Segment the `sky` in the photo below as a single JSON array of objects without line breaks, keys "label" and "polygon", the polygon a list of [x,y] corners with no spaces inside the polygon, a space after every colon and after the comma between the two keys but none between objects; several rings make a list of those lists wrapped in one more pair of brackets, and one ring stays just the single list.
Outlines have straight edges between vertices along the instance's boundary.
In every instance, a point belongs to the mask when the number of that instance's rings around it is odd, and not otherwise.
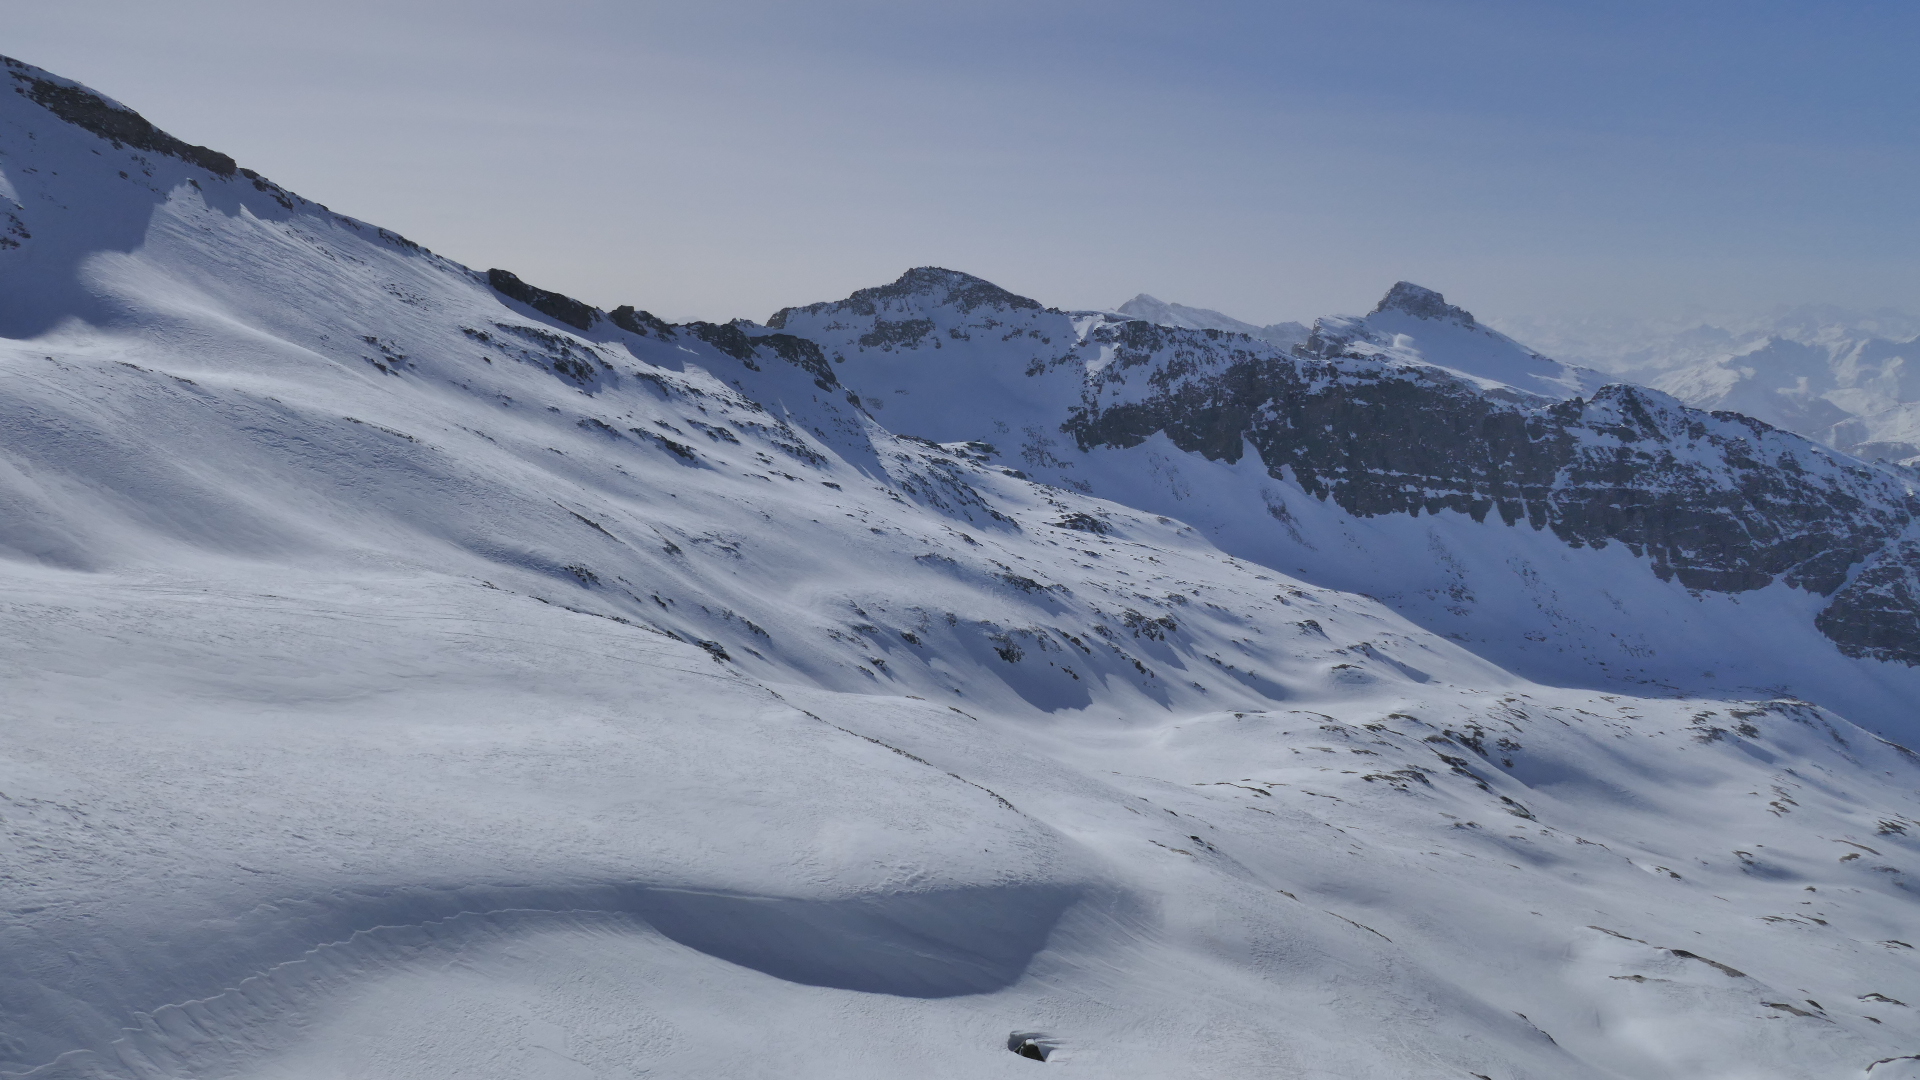
[{"label": "sky", "polygon": [[1419,281],[1487,318],[1750,310],[1787,302],[1920,309],[1920,221],[1911,191],[1920,172],[1920,6],[1909,2],[1292,0],[971,0],[967,3],[771,0],[331,0],[327,4],[225,0],[0,0],[0,52],[92,85],[178,136],[225,152],[287,187],[478,268],[499,266],[607,309],[627,302],[674,320],[753,318],[889,281],[913,265],[947,265],[1061,307],[1113,307],[1139,291],[1261,323],[1367,310],[1396,279]]}]

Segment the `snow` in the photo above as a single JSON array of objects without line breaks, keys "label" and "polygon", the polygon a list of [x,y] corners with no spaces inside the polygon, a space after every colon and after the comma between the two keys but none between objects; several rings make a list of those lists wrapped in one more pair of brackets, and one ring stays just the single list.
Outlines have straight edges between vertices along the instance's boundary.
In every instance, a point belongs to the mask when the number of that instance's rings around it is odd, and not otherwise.
[{"label": "snow", "polygon": [[1654,384],[1702,407],[1739,411],[1863,457],[1910,463],[1920,455],[1920,383],[1909,370],[1909,356],[1920,360],[1917,340],[1895,341],[1871,337],[1845,337],[1809,343],[1771,336],[1760,343],[1735,352],[1676,367],[1659,375]]},{"label": "snow", "polygon": [[1317,320],[1314,330],[1316,340],[1341,347],[1347,355],[1376,357],[1400,364],[1432,366],[1474,380],[1489,388],[1504,386],[1524,393],[1558,399],[1586,396],[1611,380],[1597,372],[1552,360],[1479,323],[1470,313],[1447,303],[1440,294],[1407,282],[1396,283],[1372,313],[1359,317],[1341,317]]},{"label": "snow", "polygon": [[1699,408],[1740,412],[1864,458],[1912,464],[1920,455],[1920,387],[1910,370],[1920,323],[1896,311],[1861,312],[1811,305],[1756,317],[1670,323],[1615,319],[1570,324],[1563,320],[1508,320],[1516,335],[1547,346],[1550,352],[1666,391]]},{"label": "snow", "polygon": [[1286,351],[1309,342],[1317,333],[1322,341],[1337,341],[1350,355],[1379,357],[1394,363],[1435,367],[1493,386],[1507,386],[1525,393],[1561,398],[1588,394],[1610,380],[1598,372],[1552,360],[1477,322],[1467,313],[1446,304],[1440,295],[1405,282],[1395,288],[1431,298],[1442,310],[1418,311],[1396,304],[1393,292],[1366,316],[1318,319],[1312,328],[1293,322],[1257,327],[1215,311],[1162,301],[1143,293],[1119,306],[1115,313],[1167,327],[1226,331],[1264,341]]},{"label": "snow", "polygon": [[[693,333],[576,332],[490,291],[481,275],[272,187],[113,144],[0,94],[0,167],[31,238],[0,256],[0,888],[0,1073],[41,1077],[498,1078],[1023,1076],[1050,1067],[1109,1077],[1860,1077],[1871,1063],[1915,1053],[1914,864],[1920,796],[1907,669],[1844,659],[1809,627],[1812,598],[1788,588],[1695,597],[1628,555],[1459,516],[1356,520],[1267,473],[1255,454],[1213,463],[1167,443],[1083,452],[1057,430],[1087,382],[1142,373],[1091,340],[1087,314],[883,297],[880,316],[929,328],[866,347],[827,310],[792,309],[781,330],[822,342],[837,386],[759,347],[747,362]],[[1466,331],[1411,325],[1423,363],[1470,368]],[[1014,1035],[1050,1048],[1044,1065],[1008,1051]]]},{"label": "snow", "polygon": [[1213,329],[1242,334],[1271,343],[1285,350],[1306,340],[1311,329],[1303,324],[1291,321],[1262,326],[1244,322],[1217,311],[1162,301],[1142,292],[1114,309],[1117,314],[1162,325],[1195,329]]}]

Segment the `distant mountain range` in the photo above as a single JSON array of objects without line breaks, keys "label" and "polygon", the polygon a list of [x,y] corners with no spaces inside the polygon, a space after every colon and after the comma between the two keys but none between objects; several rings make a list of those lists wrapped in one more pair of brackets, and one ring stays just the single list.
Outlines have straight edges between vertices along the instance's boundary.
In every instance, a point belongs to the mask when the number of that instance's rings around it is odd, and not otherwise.
[{"label": "distant mountain range", "polygon": [[1653,375],[1652,384],[1702,408],[1738,411],[1859,456],[1920,466],[1920,339],[1891,340],[1874,337],[1830,337],[1809,342],[1771,336],[1737,351],[1671,367]]},{"label": "distant mountain range", "polygon": [[[1729,320],[1734,328],[1700,321],[1667,327],[1629,320],[1516,319],[1506,325],[1517,336],[1543,346],[1546,352],[1610,378],[1636,382],[1666,391],[1689,405],[1709,410],[1739,412],[1860,457],[1920,466],[1920,320],[1896,311],[1860,312],[1826,306],[1809,306],[1777,312],[1763,319]],[[1256,327],[1211,310],[1166,303],[1142,294],[1115,310],[1159,325],[1229,330],[1290,348],[1304,344],[1311,331],[1298,322]]]}]

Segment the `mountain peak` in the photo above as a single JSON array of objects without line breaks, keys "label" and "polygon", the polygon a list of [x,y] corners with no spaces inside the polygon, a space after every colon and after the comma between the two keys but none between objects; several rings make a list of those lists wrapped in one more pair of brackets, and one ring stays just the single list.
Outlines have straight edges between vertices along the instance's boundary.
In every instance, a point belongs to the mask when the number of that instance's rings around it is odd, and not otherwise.
[{"label": "mountain peak", "polygon": [[872,316],[891,301],[906,301],[918,297],[932,298],[932,306],[953,306],[965,314],[983,306],[1005,310],[1043,310],[1045,306],[1036,301],[1013,293],[984,279],[962,272],[939,267],[923,266],[908,270],[890,284],[855,291],[844,300],[782,309],[768,319],[765,325],[777,329],[784,328],[795,313],[817,314],[831,310],[850,310],[861,315]]},{"label": "mountain peak", "polygon": [[1119,314],[1165,326],[1193,329],[1210,329],[1243,334],[1287,349],[1309,336],[1308,327],[1296,322],[1284,322],[1262,327],[1234,318],[1218,311],[1162,301],[1150,294],[1140,293],[1114,310]]},{"label": "mountain peak", "polygon": [[891,284],[857,291],[848,299],[854,300],[879,301],[910,296],[934,296],[940,298],[938,302],[951,303],[966,311],[982,306],[1038,309],[1043,306],[1036,301],[1022,297],[974,275],[939,267],[923,266],[908,270]]},{"label": "mountain peak", "polygon": [[1406,281],[1398,281],[1388,292],[1374,310],[1374,314],[1391,310],[1401,312],[1418,318],[1439,321],[1454,321],[1468,327],[1478,325],[1472,314],[1461,308],[1447,303],[1441,293]]}]

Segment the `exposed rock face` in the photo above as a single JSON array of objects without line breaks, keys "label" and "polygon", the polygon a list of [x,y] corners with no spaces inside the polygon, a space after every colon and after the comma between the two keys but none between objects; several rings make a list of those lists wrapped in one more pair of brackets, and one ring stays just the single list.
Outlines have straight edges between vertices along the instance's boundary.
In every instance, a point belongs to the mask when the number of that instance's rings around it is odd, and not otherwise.
[{"label": "exposed rock face", "polygon": [[1887,547],[1877,554],[1816,618],[1817,627],[1849,656],[1920,665],[1920,634],[1916,634],[1916,612],[1920,612],[1920,543],[1909,540]]},{"label": "exposed rock face", "polygon": [[[1920,543],[1906,538],[1920,512],[1909,481],[1734,412],[1699,412],[1655,391],[1618,384],[1576,394],[1541,393],[1558,375],[1528,375],[1528,365],[1553,363],[1484,328],[1437,292],[1402,281],[1363,319],[1321,319],[1308,341],[1289,352],[1239,333],[1165,326],[1098,313],[1061,313],[965,273],[925,266],[839,302],[784,309],[768,320],[771,334],[750,323],[672,325],[630,307],[611,315],[496,268],[484,276],[496,291],[574,330],[670,338],[682,333],[751,368],[770,358],[800,368],[821,389],[841,390],[832,361],[863,352],[905,361],[943,347],[994,358],[1023,389],[1052,382],[1065,396],[1029,402],[1046,424],[1023,429],[1035,467],[1055,460],[1048,431],[1066,434],[1080,451],[1133,446],[1160,432],[1183,451],[1233,463],[1252,445],[1270,472],[1356,516],[1453,512],[1547,532],[1570,546],[1625,545],[1659,576],[1698,590],[1742,593],[1778,582],[1831,597],[1816,626],[1851,656],[1920,665]],[[79,86],[9,60],[4,62],[16,92],[60,119],[119,145],[175,158],[221,177],[241,176],[291,208],[292,198],[222,155],[169,136],[132,111]],[[1507,367],[1534,380],[1457,377],[1472,350],[1505,349]],[[1367,320],[1419,334],[1432,327],[1453,353],[1410,354]],[[14,214],[0,245],[17,247],[29,232]],[[1883,381],[1896,379],[1905,368],[1874,355]],[[554,371],[580,382],[594,372],[555,364]],[[954,379],[977,378],[978,371],[947,368]]]},{"label": "exposed rock face", "polygon": [[760,370],[757,361],[761,348],[808,373],[822,390],[835,389],[837,380],[818,343],[788,334],[749,334],[753,324],[739,321],[726,324],[696,322],[677,327],[631,305],[621,306],[609,314],[568,296],[529,285],[510,272],[497,268],[487,271],[487,283],[498,292],[583,333],[604,319],[622,330],[641,336],[671,340],[682,330],[739,361],[752,370]]},{"label": "exposed rock face", "polygon": [[[965,315],[981,307],[1001,307],[1018,310],[1045,310],[1039,302],[1019,296],[973,275],[935,267],[921,267],[909,271],[891,284],[857,291],[843,301],[821,303],[799,308],[785,308],[770,317],[765,325],[777,329],[784,328],[793,313],[819,314],[830,310],[845,311],[862,316],[875,316],[887,302],[914,299],[926,300],[937,306],[953,307]],[[873,333],[886,336],[888,332],[877,324]]]},{"label": "exposed rock face", "polygon": [[487,272],[487,279],[490,286],[502,294],[548,316],[582,331],[588,330],[600,317],[599,311],[583,302],[561,294],[529,285],[510,272],[495,267]]},{"label": "exposed rock face", "polygon": [[[1696,589],[1735,592],[1761,588],[1778,579],[1825,595],[1841,587],[1851,566],[1876,553],[1912,519],[1917,506],[1894,478],[1735,413],[1703,414],[1657,392],[1622,384],[1606,387],[1590,399],[1544,404],[1502,399],[1439,371],[1351,359],[1292,358],[1185,337],[1185,332],[1131,323],[1099,327],[1093,335],[1115,345],[1117,360],[1088,380],[1086,405],[1063,426],[1083,447],[1136,445],[1155,432],[1208,459],[1234,461],[1251,444],[1276,478],[1285,478],[1359,516],[1451,510],[1547,530],[1573,546],[1621,543],[1651,559],[1655,573]],[[1144,377],[1145,394],[1128,384]]]},{"label": "exposed rock face", "polygon": [[608,318],[615,326],[642,337],[653,336],[668,341],[676,336],[672,325],[649,312],[637,309],[631,305],[622,305],[609,313]]},{"label": "exposed rock face", "polygon": [[1404,281],[1397,283],[1368,315],[1318,318],[1306,339],[1291,352],[1319,359],[1355,358],[1389,358],[1411,363],[1425,363],[1545,399],[1585,398],[1612,380],[1600,373],[1551,359],[1479,323],[1468,311],[1447,303],[1441,293]]},{"label": "exposed rock face", "polygon": [[765,348],[786,362],[800,368],[814,378],[815,385],[824,390],[832,390],[837,384],[837,380],[819,345],[810,340],[784,333],[754,335],[749,333],[754,324],[737,320],[727,324],[696,322],[685,324],[680,328],[724,353],[738,359],[750,369],[760,370],[757,362],[758,350]]},{"label": "exposed rock face", "polygon": [[183,160],[222,177],[231,177],[237,171],[234,159],[203,146],[191,145],[155,127],[137,112],[108,100],[78,84],[55,78],[10,58],[0,57],[16,82],[15,89],[60,118],[114,143]]},{"label": "exposed rock face", "polygon": [[1395,284],[1374,309],[1374,313],[1396,310],[1422,319],[1455,321],[1469,328],[1479,325],[1473,316],[1462,308],[1447,303],[1441,293],[1406,281],[1400,281]]},{"label": "exposed rock face", "polygon": [[831,390],[837,386],[837,379],[819,345],[811,340],[784,333],[754,336],[751,340],[756,347],[766,348],[782,359],[813,376],[816,385],[822,390]]}]

